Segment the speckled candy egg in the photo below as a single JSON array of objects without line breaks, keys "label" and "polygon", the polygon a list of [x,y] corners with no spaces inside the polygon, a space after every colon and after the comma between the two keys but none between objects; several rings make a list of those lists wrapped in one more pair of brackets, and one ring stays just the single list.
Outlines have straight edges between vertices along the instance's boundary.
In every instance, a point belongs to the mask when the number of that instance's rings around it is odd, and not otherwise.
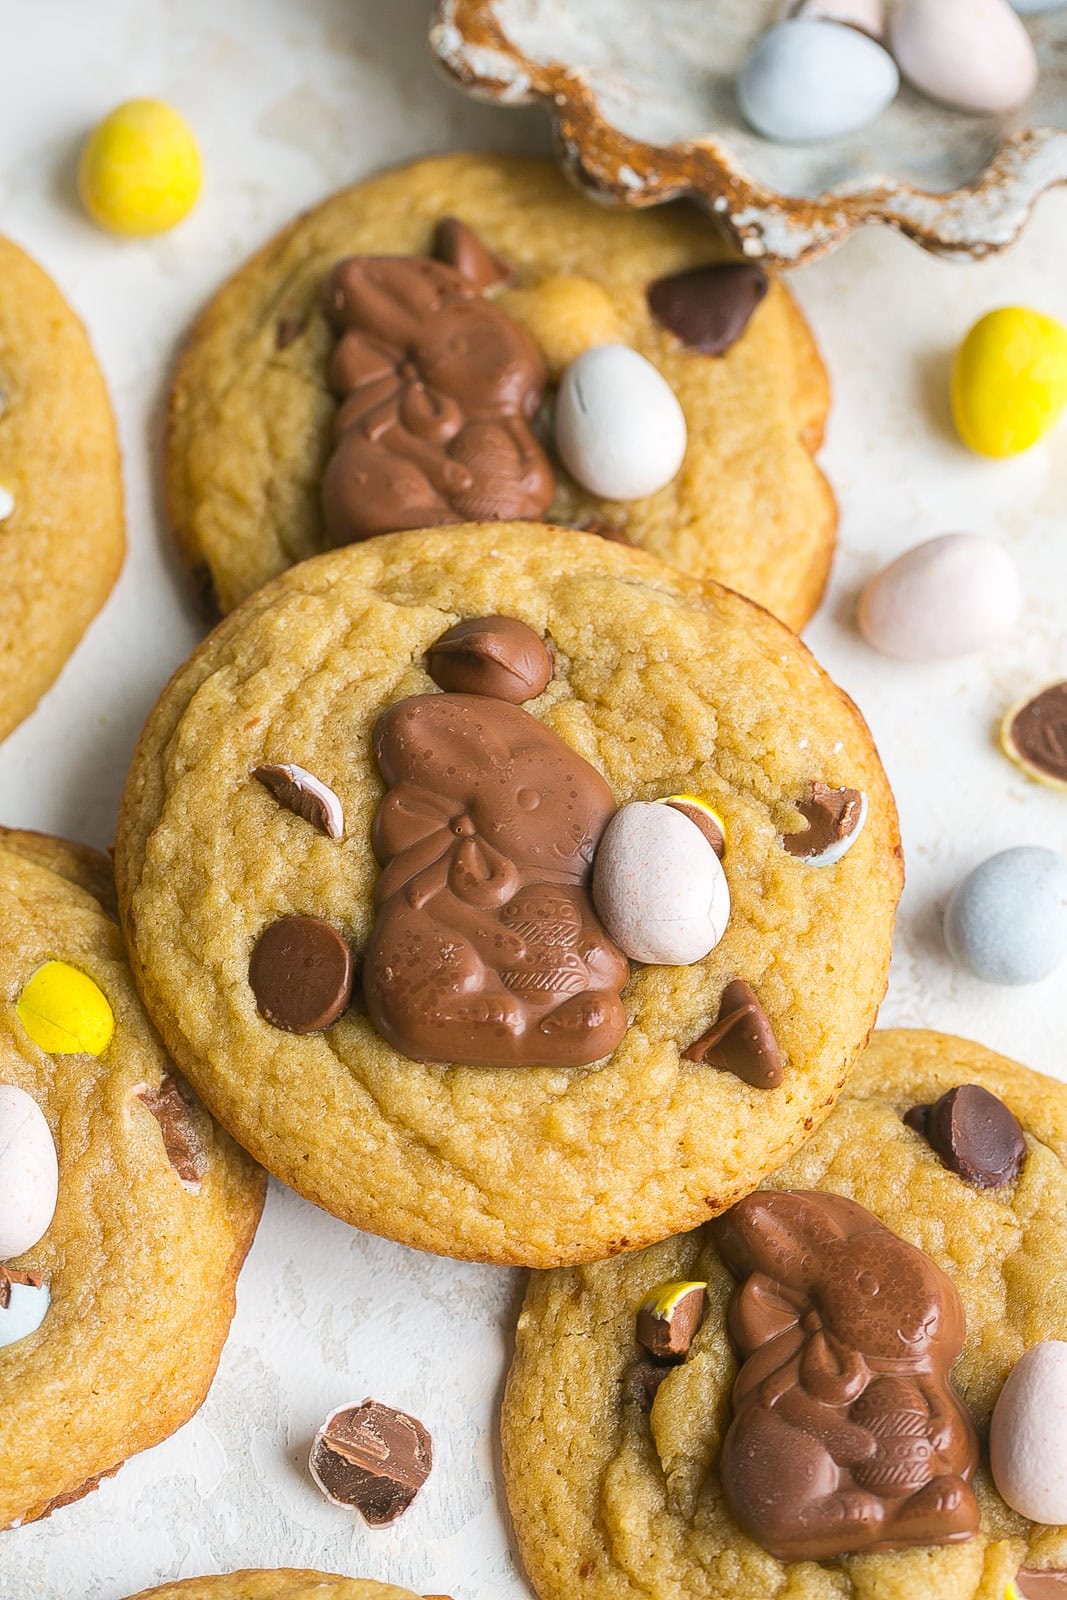
[{"label": "speckled candy egg", "polygon": [[803,143],[829,140],[869,125],[893,100],[899,87],[899,73],[890,55],[874,40],[858,29],[815,17],[806,16],[779,22],[759,38],[743,65],[737,84],[738,103],[745,118],[756,131],[779,143]]},{"label": "speckled candy egg", "polygon": [[909,549],[870,580],[861,594],[858,611],[858,625],[869,643],[884,654],[903,660],[926,661],[948,659],[982,650],[999,640],[1019,618],[1023,597],[1014,561],[1002,545],[992,537],[956,532],[938,537]]},{"label": "speckled candy egg", "polygon": [[994,1407],[990,1429],[990,1466],[997,1489],[1008,1505],[1035,1523],[1059,1525],[1067,1523],[1067,1342],[1052,1340],[1038,1343],[1023,1354],[1008,1377]]},{"label": "speckled candy egg", "polygon": [[1036,846],[1019,846],[996,854],[975,868],[955,889],[946,908],[944,930],[949,951],[958,962],[984,981],[1005,985],[1033,984],[1050,975],[1067,957],[1067,859],[1051,850]]},{"label": "speckled candy egg", "polygon": [[1030,35],[1006,0],[896,0],[889,18],[889,43],[901,71],[913,86],[930,97],[962,110],[989,114],[1002,113],[1022,104],[1037,87],[1038,59]]},{"label": "speckled candy egg", "polygon": [[951,398],[955,422],[962,441],[977,453],[996,458],[1010,457],[1029,449],[1054,426],[1067,403],[1067,328],[1054,318],[1027,307],[1009,306],[987,313],[971,328],[958,351],[953,368]]},{"label": "speckled candy egg", "polygon": [[42,1325],[50,1305],[50,1293],[46,1284],[10,1282],[7,1291],[7,1305],[0,1304],[0,1350],[16,1343],[32,1334]]},{"label": "speckled candy egg", "polygon": [[58,1164],[55,1145],[45,1117],[34,1099],[15,1085],[0,1084],[0,1261],[11,1260],[33,1247],[46,1232],[54,1216],[58,1192]]},{"label": "speckled candy egg", "polygon": [[656,493],[675,477],[685,456],[688,432],[683,410],[674,392],[655,366],[628,345],[604,344],[585,351],[568,366],[561,380],[555,404],[555,435],[560,457],[575,480],[594,494],[610,500],[632,500]]},{"label": "speckled candy egg", "polygon": [[633,801],[616,812],[601,838],[594,861],[593,896],[598,913],[615,942],[632,960],[686,966],[702,959],[722,939],[730,915],[730,897],[727,881],[716,851],[700,828],[673,805]]}]

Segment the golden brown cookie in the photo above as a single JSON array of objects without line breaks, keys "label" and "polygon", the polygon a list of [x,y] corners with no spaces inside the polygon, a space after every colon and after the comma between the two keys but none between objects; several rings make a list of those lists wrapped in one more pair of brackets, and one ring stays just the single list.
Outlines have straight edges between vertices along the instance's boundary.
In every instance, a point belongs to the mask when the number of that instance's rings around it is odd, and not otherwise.
[{"label": "golden brown cookie", "polygon": [[5,737],[34,707],[55,679],[114,585],[125,552],[120,452],[106,386],[83,326],[48,276],[14,244],[0,237],[0,675],[0,738]]},{"label": "golden brown cookie", "polygon": [[[292,569],[226,619],[174,678],[146,725],[125,790],[116,854],[120,901],[140,991],[177,1060],[225,1126],[287,1184],[351,1223],[427,1250],[490,1261],[549,1265],[627,1250],[718,1213],[783,1161],[828,1111],[867,1036],[884,990],[901,865],[894,803],[864,722],[792,633],[738,595],[685,578],[644,552],[567,530],[516,523],[391,535],[339,550]],[[703,874],[724,873],[733,905],[722,942],[691,965],[633,964],[618,1007],[619,959],[589,907],[590,815],[685,792],[710,801],[726,828],[723,867],[696,825],[671,812]],[[486,695],[436,694],[425,652],[466,618],[521,621],[551,652],[552,681],[521,708]],[[455,1053],[392,1048],[378,1028],[440,1022],[450,1042],[466,1014],[483,1062],[488,992],[524,1036],[502,1032],[504,1058],[540,1065],[458,1065]],[[819,783],[856,791],[850,850],[821,868],[802,855],[810,836],[830,860],[833,820],[810,832],[799,809]],[[292,766],[330,790],[344,820],[339,839],[282,800],[254,771]],[[474,735],[443,763],[436,715],[483,723],[502,739],[486,770]],[[750,984],[781,1058],[779,1087],[761,1087],[758,1007],[721,1004],[736,979]],[[583,1025],[594,1041],[620,1027],[610,1056],[563,1064]],[[515,833],[527,828],[544,875],[516,872]],[[550,1020],[568,1031],[539,1035],[549,994],[573,997]],[[346,1010],[345,947],[357,961],[356,1001]],[[411,978],[416,999],[398,1018],[389,996]],[[495,811],[493,772],[516,792]],[[287,948],[309,980],[285,982]],[[485,779],[487,799],[453,797]],[[444,939],[436,922],[455,911],[454,934]],[[564,755],[578,778],[556,783]],[[559,957],[531,966],[530,949]],[[514,718],[532,728],[525,751]],[[725,1021],[725,1044],[704,1037]]]},{"label": "golden brown cookie", "polygon": [[[819,601],[829,570],[837,522],[833,495],[814,462],[829,404],[828,382],[811,335],[789,291],[776,281],[732,347],[719,357],[696,352],[652,314],[645,293],[656,280],[722,258],[722,248],[697,210],[681,205],[638,214],[590,205],[547,160],[451,154],[399,168],[343,191],[295,221],[239,271],[202,314],[181,359],[170,400],[166,478],[170,521],[186,558],[210,585],[224,613],[290,564],[322,551],[328,542],[319,499],[338,407],[327,380],[335,339],[322,304],[323,284],[339,259],[360,254],[427,257],[438,224],[452,216],[471,227],[512,276],[487,287],[488,300],[530,335],[544,357],[551,389],[567,364],[592,344],[621,343],[639,350],[664,375],[686,412],[690,440],[681,472],[667,487],[627,504],[599,499],[577,486],[554,460],[558,482],[545,519],[576,527],[599,522],[693,576],[714,579],[751,596],[796,629],[808,619]],[[413,527],[441,519],[428,514],[392,526]],[[488,515],[468,503],[458,521]]]},{"label": "golden brown cookie", "polygon": [[[523,1558],[540,1600],[573,1595],[574,1573],[591,1600],[769,1597],[818,1600],[1004,1600],[1017,1573],[1067,1569],[1067,1528],[1034,1525],[1008,1507],[993,1488],[986,1451],[990,1415],[1005,1380],[1024,1351],[1040,1341],[1067,1339],[1067,1271],[1062,1244],[1067,1221],[1067,1088],[968,1041],[920,1030],[876,1033],[831,1115],[782,1170],[720,1222],[616,1261],[532,1276],[501,1418],[507,1492]],[[856,1482],[830,1537],[860,1546],[856,1520],[870,1512],[863,1484],[884,1495],[881,1535],[906,1547],[879,1551],[877,1531],[865,1552],[832,1559],[780,1559],[740,1528],[731,1508],[731,1484],[745,1479],[744,1450],[758,1463],[762,1444],[750,1420],[753,1405],[783,1420],[769,1483],[778,1487],[775,1514],[796,1540],[812,1540],[827,1504],[798,1491],[798,1465],[812,1452],[807,1430],[820,1410],[832,1424],[838,1461],[852,1462]],[[746,1256],[745,1232],[754,1216],[812,1195],[835,1208],[864,1207],[897,1238],[868,1254],[832,1294],[822,1278],[835,1249],[848,1261],[850,1246],[818,1237],[807,1256],[787,1229],[771,1232],[772,1257]],[[637,1309],[651,1290],[671,1281],[707,1283],[702,1319],[684,1357],[656,1363],[637,1339]],[[959,1296],[967,1326],[948,1399],[942,1381],[923,1379],[924,1404],[903,1404],[933,1342],[954,1353],[953,1300]],[[938,1313],[917,1330],[901,1312],[933,1284]],[[892,1361],[875,1350],[886,1327],[906,1332],[913,1342]],[[950,1494],[944,1484],[963,1461],[967,1482]],[[963,1084],[982,1114],[973,1116],[953,1091]],[[858,1316],[846,1316],[844,1290],[864,1301]],[[746,1340],[759,1349],[740,1370],[737,1350]],[[824,1463],[807,1481],[827,1489]],[[940,1431],[926,1423],[926,1405],[940,1417]],[[968,1443],[960,1405],[977,1430]],[[946,1473],[933,1495],[928,1480],[939,1469]],[[926,1523],[911,1515],[920,1494]],[[912,1110],[942,1103],[934,1116]]]},{"label": "golden brown cookie", "polygon": [[[276,1570],[249,1570],[214,1577],[194,1578],[155,1588],[134,1596],[131,1600],[313,1600],[320,1596],[329,1596],[333,1600],[418,1600],[410,1591],[370,1580],[359,1580],[307,1570],[280,1569]],[[444,1597],[430,1597],[430,1600],[444,1600]]]},{"label": "golden brown cookie", "polygon": [[[10,1167],[21,1190],[0,1200],[0,1217],[20,1252],[0,1264],[0,1351],[0,1528],[38,1518],[88,1492],[132,1455],[166,1438],[197,1410],[210,1386],[233,1313],[236,1278],[260,1217],[265,1176],[210,1119],[177,1077],[138,1000],[113,912],[109,864],[103,856],[60,839],[0,829],[0,973],[5,1013],[0,1038],[0,1092],[31,1110],[48,1150],[58,1151],[58,1204],[27,1234],[21,1194],[29,1168]],[[59,986],[27,988],[50,963],[62,963]],[[18,1315],[33,1330],[12,1339],[12,1320]]]}]

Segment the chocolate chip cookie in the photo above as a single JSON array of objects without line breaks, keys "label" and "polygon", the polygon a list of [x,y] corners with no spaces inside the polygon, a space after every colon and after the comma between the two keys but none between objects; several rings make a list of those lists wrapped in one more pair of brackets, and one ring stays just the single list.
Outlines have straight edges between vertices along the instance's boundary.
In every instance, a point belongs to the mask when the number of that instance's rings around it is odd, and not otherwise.
[{"label": "chocolate chip cookie", "polygon": [[789,1595],[792,1600],[991,1600],[1059,1592],[1041,1585],[1067,1581],[1067,1528],[1031,1522],[1000,1498],[990,1470],[989,1424],[1006,1379],[1027,1350],[1067,1338],[1067,1278],[1062,1247],[1067,1211],[1067,1088],[968,1041],[924,1031],[877,1033],[828,1119],[772,1180],[706,1227],[612,1262],[533,1276],[522,1313],[502,1417],[506,1488],[525,1565],[541,1600],[572,1594],[574,1573],[590,1598]]},{"label": "chocolate chip cookie", "polygon": [[56,677],[115,583],[125,551],[120,459],[114,422],[104,380],[82,325],[51,279],[11,241],[0,240],[0,739],[29,714]]},{"label": "chocolate chip cookie", "polygon": [[736,594],[686,578],[645,552],[565,529],[520,522],[387,535],[323,555],[288,572],[232,613],[173,679],[146,725],[123,796],[116,870],[131,955],[144,1001],[181,1067],[225,1127],[287,1184],[348,1222],[424,1249],[480,1260],[545,1266],[628,1250],[720,1212],[782,1162],[826,1114],[867,1036],[884,990],[901,865],[894,804],[864,722],[788,629]]},{"label": "chocolate chip cookie", "polygon": [[0,832],[0,967],[6,1014],[0,1034],[0,1528],[42,1517],[88,1493],[132,1455],[166,1438],[196,1411],[208,1391],[233,1314],[235,1281],[263,1208],[264,1175],[211,1120],[172,1067],[136,996],[116,918],[109,862],[97,853],[42,835],[4,830]]},{"label": "chocolate chip cookie", "polygon": [[[539,517],[629,541],[697,577],[714,579],[749,595],[796,629],[813,613],[827,579],[837,522],[833,495],[814,461],[829,404],[827,379],[810,333],[788,290],[751,264],[726,264],[703,216],[683,205],[642,213],[597,209],[544,160],[451,154],[393,170],[336,195],[294,222],[238,272],[203,313],[181,358],[170,401],[166,470],[170,519],[183,553],[225,612],[296,560],[370,534],[437,524]],[[552,436],[552,399],[566,370],[589,349],[603,344],[638,352],[655,383],[664,379],[683,409],[689,438],[680,470],[654,492],[585,487],[564,469]],[[636,417],[638,441],[650,433]]]},{"label": "chocolate chip cookie", "polygon": [[[189,1579],[142,1592],[131,1600],[313,1600],[317,1597],[328,1596],[333,1600],[418,1600],[410,1591],[369,1580],[360,1580],[306,1570],[278,1569],[274,1570],[248,1570],[226,1575]],[[431,1596],[426,1600],[447,1600],[441,1596]]]}]

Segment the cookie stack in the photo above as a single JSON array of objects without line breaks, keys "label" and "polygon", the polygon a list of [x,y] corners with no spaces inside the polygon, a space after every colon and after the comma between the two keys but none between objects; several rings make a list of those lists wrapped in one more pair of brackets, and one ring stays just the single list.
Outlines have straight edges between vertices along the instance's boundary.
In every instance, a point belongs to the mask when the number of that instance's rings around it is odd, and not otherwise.
[{"label": "cookie stack", "polygon": [[[722,261],[695,214],[598,212],[543,162],[456,156],[419,163],[340,194],[284,231],[223,289],[196,326],[175,378],[168,427],[168,505],[178,540],[222,620],[166,686],[133,754],[110,864],[63,842],[10,832],[0,838],[7,1010],[0,1096],[0,1525],[47,1515],[180,1425],[204,1397],[233,1311],[233,1284],[263,1206],[264,1168],[343,1221],[436,1255],[533,1268],[502,1419],[506,1490],[523,1558],[541,1600],[754,1596],[1000,1597],[1067,1563],[1052,1457],[1039,1436],[1033,1394],[1059,1395],[1054,1346],[1067,1327],[1058,1246],[1067,1212],[1067,1091],[975,1046],[924,1032],[870,1036],[885,989],[902,863],[894,800],[863,718],[795,636],[821,595],[834,542],[834,500],[814,461],[829,397],[814,343],[786,290],[751,265]],[[402,1516],[434,1465],[422,1422],[367,1399],[332,1411],[315,1438],[310,1473],[328,1499],[378,1526]],[[172,1585],[157,1596],[390,1600],[400,1589],[280,1570]]]}]

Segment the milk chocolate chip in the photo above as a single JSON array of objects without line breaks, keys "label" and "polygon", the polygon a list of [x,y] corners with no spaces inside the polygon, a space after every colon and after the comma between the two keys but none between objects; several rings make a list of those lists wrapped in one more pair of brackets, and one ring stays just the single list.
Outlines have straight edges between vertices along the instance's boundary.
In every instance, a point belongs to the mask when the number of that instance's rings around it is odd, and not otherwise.
[{"label": "milk chocolate chip", "polygon": [[344,1406],[330,1413],[316,1435],[309,1458],[310,1473],[326,1497],[335,1505],[357,1509],[370,1526],[384,1526],[396,1520],[408,1508],[432,1469],[432,1440],[427,1430],[417,1419],[369,1398],[359,1405]]},{"label": "milk chocolate chip", "polygon": [[432,252],[435,258],[454,268],[475,288],[480,291],[496,284],[507,282],[514,276],[512,270],[493,253],[473,230],[457,218],[450,217],[440,220],[435,229]]},{"label": "milk chocolate chip", "polygon": [[683,1052],[683,1059],[699,1062],[731,1072],[753,1087],[769,1089],[780,1085],[783,1074],[783,1059],[769,1019],[751,986],[742,980],[734,980],[724,989],[716,1023]]},{"label": "milk chocolate chip", "polygon": [[[1021,1600],[1067,1600],[1067,1571],[1060,1569],[1024,1569],[1015,1576],[1015,1587]],[[1010,1590],[1004,1600],[1010,1600]]]},{"label": "milk chocolate chip", "polygon": [[707,1284],[703,1282],[669,1281],[657,1286],[642,1301],[637,1313],[636,1338],[651,1356],[659,1360],[678,1361],[684,1358],[703,1319],[705,1309]]},{"label": "milk chocolate chip", "polygon": [[349,945],[332,926],[314,917],[297,915],[281,919],[265,927],[254,948],[249,967],[249,980],[260,1014],[275,1026],[301,1035],[326,1029],[342,1015],[350,1001],[353,977],[353,960]]},{"label": "milk chocolate chip", "polygon": [[207,1158],[199,1125],[189,1092],[175,1077],[165,1073],[157,1090],[150,1090],[146,1087],[139,1091],[139,1097],[158,1122],[166,1155],[183,1186],[192,1192],[198,1192],[207,1167]]},{"label": "milk chocolate chip", "polygon": [[482,618],[470,618],[456,624],[439,637],[427,652],[427,669],[432,679],[442,690],[490,696],[518,705],[539,695],[551,680],[553,673],[552,659],[542,639],[525,623],[505,616],[493,615]]},{"label": "milk chocolate chip", "polygon": [[647,290],[648,305],[657,320],[691,349],[713,356],[724,355],[741,336],[769,288],[769,279],[762,269],[750,263],[726,263],[700,267],[656,280]]},{"label": "milk chocolate chip", "polygon": [[1009,713],[1002,728],[1002,741],[1005,752],[1031,776],[1050,785],[1067,787],[1067,681],[1053,685]]},{"label": "milk chocolate chip", "polygon": [[979,1456],[976,1430],[949,1377],[965,1338],[965,1314],[956,1288],[935,1263],[852,1200],[824,1192],[757,1191],[710,1225],[724,1264],[738,1282],[729,1306],[727,1326],[742,1366],[733,1387],[733,1418],[723,1443],[719,1468],[726,1500],[735,1521],[755,1541],[782,1561],[822,1561],[860,1552],[960,1542],[978,1531],[978,1507],[970,1484]]},{"label": "milk chocolate chip", "polygon": [[287,763],[278,765],[261,765],[252,770],[251,776],[263,785],[280,804],[304,819],[330,838],[339,839],[343,832],[343,813],[340,801],[332,789],[312,774],[296,764]]},{"label": "milk chocolate chip", "polygon": [[992,1189],[1007,1185],[1017,1178],[1026,1156],[1025,1138],[1017,1120],[1004,1102],[979,1085],[961,1085],[949,1091],[931,1106],[915,1106],[904,1115],[906,1124],[922,1135],[950,1170],[979,1188]]}]

